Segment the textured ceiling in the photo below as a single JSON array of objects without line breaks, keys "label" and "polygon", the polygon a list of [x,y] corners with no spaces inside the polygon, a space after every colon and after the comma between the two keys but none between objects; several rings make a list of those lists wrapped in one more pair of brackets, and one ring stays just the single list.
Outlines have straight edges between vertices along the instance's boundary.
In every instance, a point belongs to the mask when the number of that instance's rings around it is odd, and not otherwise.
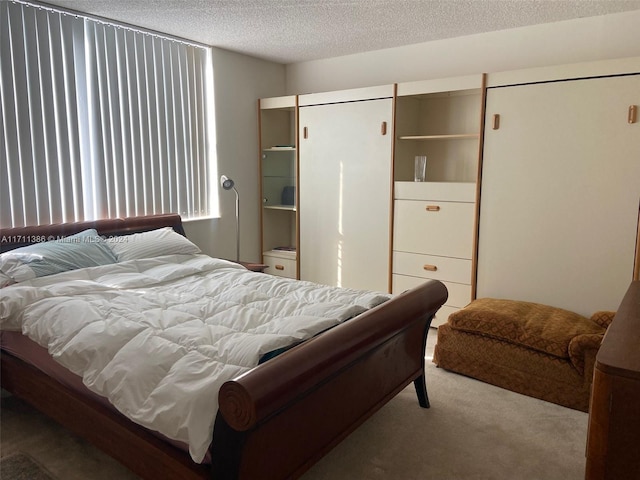
[{"label": "textured ceiling", "polygon": [[46,3],[107,18],[190,39],[199,42],[285,64],[362,52],[472,34],[640,9],[640,0],[46,0]]}]

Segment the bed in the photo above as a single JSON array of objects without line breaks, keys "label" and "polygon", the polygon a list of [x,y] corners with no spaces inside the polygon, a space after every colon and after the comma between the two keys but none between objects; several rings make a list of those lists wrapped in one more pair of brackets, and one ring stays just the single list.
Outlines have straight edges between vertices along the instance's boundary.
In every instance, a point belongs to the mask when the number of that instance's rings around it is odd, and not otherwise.
[{"label": "bed", "polygon": [[[419,406],[428,409],[429,403],[424,375],[424,346],[432,317],[448,297],[446,289],[440,282],[432,281],[391,298],[345,321],[326,329],[299,343],[278,350],[278,354],[241,374],[224,382],[218,391],[212,436],[204,461],[197,463],[185,448],[132,421],[87,390],[59,380],[3,346],[1,353],[1,382],[4,389],[25,400],[72,431],[88,440],[145,479],[216,479],[295,478],[299,476],[410,383],[414,382]],[[102,237],[118,238],[168,227],[183,236],[184,232],[179,214],[8,229],[1,232],[3,252],[34,243],[74,235],[93,227]],[[241,273],[227,264],[224,269],[237,277],[244,274],[267,280],[271,276],[246,270]]]}]

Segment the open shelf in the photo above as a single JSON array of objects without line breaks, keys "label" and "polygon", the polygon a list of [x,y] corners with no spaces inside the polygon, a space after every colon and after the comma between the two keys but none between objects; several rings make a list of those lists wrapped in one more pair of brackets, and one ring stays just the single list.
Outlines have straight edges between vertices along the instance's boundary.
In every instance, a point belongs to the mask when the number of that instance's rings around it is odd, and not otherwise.
[{"label": "open shelf", "polygon": [[[424,93],[419,93],[418,85],[406,85],[402,90],[412,93],[407,96],[398,96],[396,104],[394,179],[398,181],[409,181],[414,179],[414,161],[416,156],[427,156],[426,181],[449,182],[476,182],[478,173],[478,155],[481,132],[480,126],[482,103],[482,90],[466,88],[461,91],[432,91],[434,86],[427,83],[421,85],[425,88]],[[479,83],[478,78],[471,81],[467,79],[464,83],[468,86]]]},{"label": "open shelf", "polygon": [[266,205],[262,207],[266,209],[279,210],[291,211],[295,212],[297,210],[295,206],[291,205]]},{"label": "open shelf", "polygon": [[[263,254],[262,263],[271,265],[265,272],[297,279],[296,253],[288,254],[286,263],[280,257],[275,265],[273,249],[282,246],[296,247],[298,243],[298,211],[296,206],[298,146],[297,141],[297,96],[275,97],[259,100],[259,123],[260,157],[259,165],[261,208],[261,250]],[[283,270],[277,267],[283,265]]]}]

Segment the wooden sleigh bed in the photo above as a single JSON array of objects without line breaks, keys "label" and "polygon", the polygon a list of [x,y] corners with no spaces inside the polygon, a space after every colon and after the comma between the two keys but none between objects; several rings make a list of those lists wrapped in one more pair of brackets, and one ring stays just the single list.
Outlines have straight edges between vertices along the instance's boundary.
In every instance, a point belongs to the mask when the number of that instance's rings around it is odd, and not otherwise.
[{"label": "wooden sleigh bed", "polygon": [[[281,479],[298,477],[409,384],[414,383],[420,407],[429,407],[424,374],[424,347],[432,317],[448,297],[446,289],[440,282],[431,281],[398,296],[285,352],[223,385],[219,392],[219,408],[215,421],[213,442],[209,448],[210,464],[196,464],[188,454],[100,403],[67,387],[36,368],[4,350],[1,354],[1,383],[3,388],[28,402],[44,413],[95,445],[145,479]],[[105,236],[122,235],[151,230],[167,226],[185,235],[179,215],[158,215],[147,217],[8,229],[2,230],[2,251],[29,244],[29,239],[73,234],[92,227]]]}]

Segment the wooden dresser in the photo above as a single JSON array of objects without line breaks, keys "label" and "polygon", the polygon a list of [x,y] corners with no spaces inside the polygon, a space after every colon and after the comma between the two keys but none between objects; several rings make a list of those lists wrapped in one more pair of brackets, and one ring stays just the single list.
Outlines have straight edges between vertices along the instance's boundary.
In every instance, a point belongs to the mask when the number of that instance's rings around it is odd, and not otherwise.
[{"label": "wooden dresser", "polygon": [[615,480],[640,480],[640,281],[633,281],[628,290],[613,321],[606,334],[596,359],[590,407],[587,449],[586,480],[610,479]]}]

